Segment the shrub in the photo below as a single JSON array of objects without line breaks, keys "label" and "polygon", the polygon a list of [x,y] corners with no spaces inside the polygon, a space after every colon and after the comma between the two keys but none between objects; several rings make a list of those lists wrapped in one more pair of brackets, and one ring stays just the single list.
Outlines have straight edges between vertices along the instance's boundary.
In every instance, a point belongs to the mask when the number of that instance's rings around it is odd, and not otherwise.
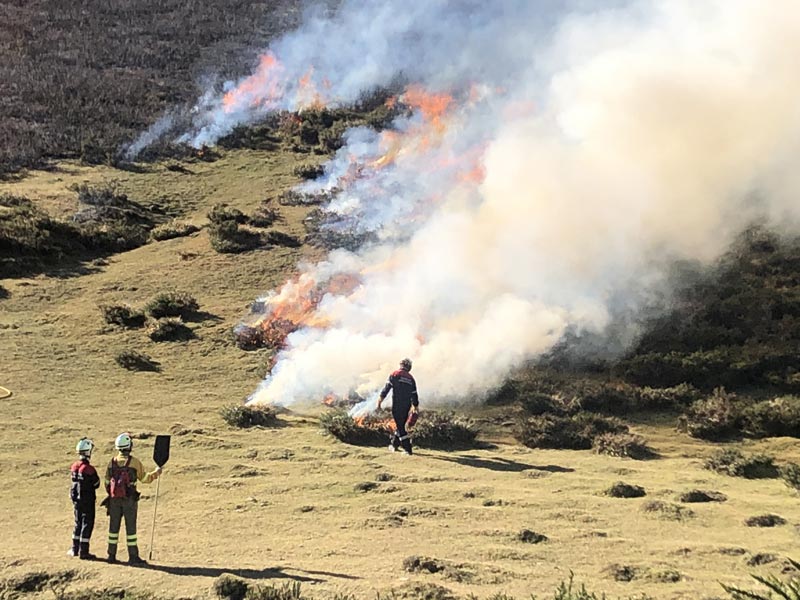
[{"label": "shrub", "polygon": [[150,339],[157,342],[166,341],[185,341],[193,338],[194,334],[190,328],[186,326],[180,318],[165,318],[153,321],[147,330]]},{"label": "shrub", "polygon": [[683,493],[679,496],[679,501],[685,503],[696,503],[719,502],[723,502],[727,500],[727,497],[722,493],[714,491],[690,490],[690,491]]},{"label": "shrub", "polygon": [[292,247],[294,248],[302,246],[302,242],[296,237],[283,232],[273,230],[268,232],[267,233],[265,239],[266,243],[277,246]]},{"label": "shrub", "polygon": [[275,209],[267,207],[263,207],[259,209],[252,215],[248,217],[247,222],[250,226],[262,228],[272,226],[277,221],[280,216],[279,212]]},{"label": "shrub", "polygon": [[0,300],[9,298],[10,297],[10,293],[6,288],[1,285],[0,286]]},{"label": "shrub", "polygon": [[526,446],[533,448],[573,449],[578,450],[591,448],[595,438],[604,433],[628,433],[628,427],[616,419],[598,416],[585,413],[579,413],[575,415],[565,416],[543,415],[524,418],[518,424],[515,434],[516,439]]},{"label": "shrub", "polygon": [[199,305],[195,298],[186,292],[171,291],[161,293],[152,298],[145,306],[144,310],[147,314],[156,319],[167,317],[176,317],[189,318],[196,314],[199,309]]},{"label": "shrub", "polygon": [[749,527],[772,527],[786,524],[785,519],[777,515],[771,514],[765,514],[751,517],[745,520],[745,525]]},{"label": "shrub", "polygon": [[224,203],[216,203],[207,214],[207,218],[214,224],[219,224],[227,222],[232,222],[238,224],[243,224],[247,222],[247,216],[238,209],[230,207]]},{"label": "shrub", "polygon": [[638,393],[637,408],[640,410],[648,410],[671,409],[683,407],[691,404],[696,401],[701,399],[702,395],[700,391],[692,385],[686,383],[682,383],[676,386],[665,388],[655,388],[645,387],[640,389]]},{"label": "shrub", "polygon": [[215,593],[220,599],[231,600],[243,600],[250,588],[250,584],[246,580],[227,573],[224,573],[215,580],[213,587]]},{"label": "shrub", "polygon": [[358,422],[351,417],[346,409],[338,409],[321,414],[320,420],[321,429],[344,443],[356,445],[379,446],[387,444],[392,430],[388,421],[371,416],[361,419]]},{"label": "shrub", "polygon": [[786,485],[796,490],[800,491],[800,466],[795,463],[789,463],[780,469],[780,475]]},{"label": "shrub", "polygon": [[679,505],[656,500],[652,500],[644,504],[641,509],[645,512],[653,514],[665,520],[682,520],[694,516],[693,511]]},{"label": "shrub", "polygon": [[240,428],[249,428],[255,426],[273,426],[278,423],[276,408],[266,405],[231,405],[220,408],[220,415],[226,423],[232,426]]},{"label": "shrub", "polygon": [[774,463],[774,458],[764,454],[746,456],[736,449],[726,449],[716,453],[707,460],[704,466],[708,469],[723,474],[751,479],[770,478],[778,477],[778,470]]},{"label": "shrub", "polygon": [[106,323],[118,325],[128,328],[139,328],[144,326],[145,322],[145,316],[142,311],[134,309],[127,305],[100,305],[99,308]]},{"label": "shrub", "polygon": [[197,232],[201,229],[190,223],[174,220],[173,221],[157,226],[149,233],[152,240],[161,241],[187,236]]},{"label": "shrub", "polygon": [[220,253],[240,253],[258,248],[264,244],[261,235],[240,227],[237,222],[231,220],[217,223],[213,223],[209,229],[210,242],[213,249]]},{"label": "shrub", "polygon": [[635,408],[637,401],[637,391],[635,387],[627,384],[619,383],[615,384],[609,383],[602,383],[598,385],[586,385],[577,391],[577,400],[581,409],[592,412],[598,412],[606,414],[619,415],[629,412]]},{"label": "shrub", "polygon": [[246,600],[310,600],[309,596],[304,596],[301,591],[301,583],[296,582],[288,582],[280,586],[269,586],[255,585],[250,587],[246,596]]},{"label": "shrub", "polygon": [[612,456],[642,460],[652,458],[656,456],[653,450],[647,446],[645,439],[640,436],[627,433],[604,433],[594,438],[593,443],[594,450],[599,454],[604,454]]},{"label": "shrub", "polygon": [[323,174],[324,170],[323,166],[318,164],[300,164],[293,169],[293,173],[297,176],[305,180],[311,180],[315,179]]},{"label": "shrub", "polygon": [[749,435],[755,437],[776,437],[781,436],[800,437],[800,399],[796,396],[782,396],[769,401],[759,402],[746,408],[742,412],[743,430]]},{"label": "shrub", "polygon": [[120,366],[128,370],[135,371],[151,371],[156,372],[160,370],[160,366],[158,362],[154,361],[147,355],[134,351],[122,351],[115,358],[116,363]]},{"label": "shrub", "polygon": [[733,403],[735,395],[726,393],[724,388],[717,388],[710,397],[694,402],[685,414],[680,417],[677,430],[687,433],[693,437],[711,440],[719,440],[728,438],[736,432],[736,426],[739,414]]},{"label": "shrub", "polygon": [[528,529],[522,529],[516,536],[518,540],[524,543],[528,543],[535,544],[543,542],[548,540],[548,537],[542,534],[533,531]]},{"label": "shrub", "polygon": [[415,445],[426,448],[446,449],[469,448],[474,447],[477,434],[474,424],[471,420],[447,412],[425,411],[420,414],[418,421],[411,432]]},{"label": "shrub", "polygon": [[628,484],[623,482],[616,482],[604,492],[607,495],[616,498],[634,498],[646,496],[646,492],[644,488],[640,486]]}]

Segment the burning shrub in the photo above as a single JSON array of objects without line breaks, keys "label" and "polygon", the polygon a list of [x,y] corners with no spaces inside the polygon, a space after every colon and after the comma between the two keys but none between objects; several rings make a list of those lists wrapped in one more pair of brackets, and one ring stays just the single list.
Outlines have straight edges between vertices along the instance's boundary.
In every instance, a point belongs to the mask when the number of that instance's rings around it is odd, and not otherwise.
[{"label": "burning shrub", "polygon": [[739,412],[733,402],[735,395],[727,393],[724,388],[717,388],[710,397],[694,402],[683,416],[679,417],[678,430],[687,433],[693,437],[710,440],[718,440],[728,438],[736,432],[736,427],[739,416]]},{"label": "burning shrub", "polygon": [[128,370],[135,371],[149,371],[156,372],[160,371],[160,366],[158,362],[154,361],[148,356],[136,351],[122,351],[115,358],[116,363],[120,366]]},{"label": "burning shrub", "polygon": [[646,495],[645,489],[643,487],[635,485],[627,484],[623,482],[617,482],[604,492],[607,495],[616,498],[633,498],[642,497]]},{"label": "burning shrub", "polygon": [[755,437],[777,437],[781,436],[800,437],[800,399],[796,396],[782,396],[769,401],[759,402],[744,409],[742,413],[743,430],[749,435]]},{"label": "burning shrub", "polygon": [[241,428],[248,428],[256,426],[262,426],[267,427],[276,425],[278,421],[275,408],[265,405],[257,405],[253,406],[243,405],[231,405],[220,408],[220,415],[226,423],[234,427]]},{"label": "burning shrub", "polygon": [[158,294],[145,305],[145,312],[154,318],[159,319],[165,317],[176,317],[189,318],[196,314],[199,309],[199,305],[195,298],[186,292],[170,291]]},{"label": "burning shrub", "polygon": [[263,243],[261,235],[257,233],[241,228],[235,220],[229,220],[211,224],[209,228],[209,233],[211,245],[213,249],[220,253],[241,253],[261,247]]},{"label": "burning shrub", "polygon": [[413,429],[412,434],[414,444],[426,448],[443,449],[448,450],[460,448],[469,448],[474,447],[477,433],[473,422],[467,418],[458,416],[452,413],[431,411],[425,411],[420,413],[419,419]]},{"label": "burning shrub", "polygon": [[345,443],[354,445],[379,446],[387,444],[392,430],[385,421],[369,416],[358,422],[351,417],[346,409],[337,409],[322,414],[320,418],[320,424],[323,430],[337,439]]},{"label": "burning shrub", "polygon": [[764,454],[746,456],[738,450],[726,449],[716,453],[707,460],[704,466],[708,469],[723,474],[751,479],[770,478],[778,477],[779,473],[772,457]]},{"label": "burning shrub", "polygon": [[174,220],[155,227],[150,233],[150,238],[156,241],[161,241],[183,237],[199,232],[200,228],[190,223]]},{"label": "burning shrub", "polygon": [[142,311],[133,308],[124,304],[119,305],[100,305],[99,308],[106,323],[113,324],[128,328],[139,328],[144,326],[146,317]]},{"label": "burning shrub", "polygon": [[183,341],[191,339],[195,336],[193,332],[180,318],[165,318],[153,321],[148,328],[147,332],[151,340],[158,342],[165,341]]},{"label": "burning shrub", "polygon": [[800,491],[800,466],[795,463],[789,463],[780,469],[780,475],[786,485],[796,490]]},{"label": "burning shrub", "polygon": [[543,415],[524,418],[519,422],[515,436],[518,441],[531,448],[572,449],[578,450],[590,449],[595,438],[604,433],[627,433],[629,428],[617,419],[593,415],[585,413],[579,413],[574,415],[566,416]]},{"label": "burning shrub", "polygon": [[637,460],[643,460],[656,457],[655,452],[647,446],[645,439],[640,436],[627,433],[604,433],[593,439],[593,449],[599,454],[603,454],[625,458],[631,458]]}]

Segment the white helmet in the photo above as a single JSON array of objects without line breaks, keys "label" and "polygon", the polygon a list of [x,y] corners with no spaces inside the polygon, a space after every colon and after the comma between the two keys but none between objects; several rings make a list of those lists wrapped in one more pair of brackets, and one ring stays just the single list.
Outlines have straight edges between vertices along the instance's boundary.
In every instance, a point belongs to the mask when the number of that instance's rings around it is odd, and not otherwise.
[{"label": "white helmet", "polygon": [[133,441],[129,433],[122,433],[117,436],[115,441],[115,445],[116,449],[122,452],[127,452],[132,451]]},{"label": "white helmet", "polygon": [[90,457],[94,446],[93,442],[87,438],[81,438],[77,444],[76,449],[77,453],[81,456]]}]

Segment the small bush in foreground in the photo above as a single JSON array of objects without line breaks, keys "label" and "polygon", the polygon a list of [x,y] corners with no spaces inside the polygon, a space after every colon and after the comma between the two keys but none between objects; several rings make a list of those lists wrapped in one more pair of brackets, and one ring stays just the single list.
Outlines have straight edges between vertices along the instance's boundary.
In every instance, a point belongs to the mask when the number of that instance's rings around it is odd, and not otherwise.
[{"label": "small bush in foreground", "polygon": [[172,221],[155,227],[150,233],[150,237],[156,241],[161,241],[183,237],[199,232],[200,228],[190,223],[179,221]]},{"label": "small bush in foreground", "polygon": [[321,414],[320,425],[323,430],[337,439],[345,443],[355,445],[379,446],[388,444],[391,429],[386,421],[369,416],[357,423],[349,414],[346,409],[340,409]]},{"label": "small bush in foreground", "polygon": [[425,448],[446,449],[469,448],[474,447],[477,433],[472,420],[446,412],[426,411],[421,413],[419,419],[411,432],[414,444]]},{"label": "small bush in foreground", "polygon": [[679,501],[685,503],[725,502],[728,498],[722,493],[714,491],[690,490],[690,491],[683,493],[679,496]]},{"label": "small bush in foreground", "polygon": [[276,411],[273,407],[264,405],[256,405],[252,406],[244,405],[231,405],[220,408],[220,415],[226,423],[232,426],[240,428],[247,428],[255,426],[274,426],[277,422],[277,415]]},{"label": "small bush in foreground", "polygon": [[236,221],[222,221],[224,222],[214,223],[209,227],[209,233],[211,245],[214,250],[220,253],[241,253],[261,247],[263,243],[261,235],[240,227]]},{"label": "small bush in foreground", "polygon": [[223,573],[214,581],[213,590],[220,599],[229,600],[243,600],[250,588],[249,584],[246,580],[228,573]]},{"label": "small bush in foreground", "polygon": [[121,305],[100,305],[99,308],[106,323],[113,324],[128,328],[139,328],[144,326],[145,322],[145,316],[143,312],[123,304]]},{"label": "small bush in foreground", "polygon": [[780,469],[780,475],[786,485],[796,490],[800,491],[800,466],[795,463],[789,463]]},{"label": "small bush in foreground", "polygon": [[622,482],[616,482],[609,488],[605,492],[606,495],[616,498],[632,498],[643,497],[647,494],[645,490],[642,486],[633,485]]},{"label": "small bush in foreground", "polygon": [[611,456],[626,458],[631,458],[637,460],[643,460],[656,457],[655,453],[651,448],[647,446],[645,439],[640,436],[627,433],[604,433],[593,439],[593,449],[599,454],[605,454]]},{"label": "small bush in foreground", "polygon": [[153,321],[148,328],[147,332],[151,340],[158,342],[165,341],[185,341],[193,338],[194,334],[192,330],[184,324],[180,318],[166,318]]},{"label": "small bush in foreground", "polygon": [[116,355],[115,360],[118,365],[128,370],[135,371],[149,371],[156,372],[160,370],[160,366],[158,362],[154,361],[148,356],[136,351],[124,351]]},{"label": "small bush in foreground", "polygon": [[186,292],[171,291],[158,294],[147,303],[144,309],[147,314],[156,319],[167,317],[178,317],[187,318],[193,316],[199,309],[199,305],[195,298]]},{"label": "small bush in foreground", "polygon": [[709,458],[704,465],[707,469],[723,474],[751,479],[776,478],[779,474],[778,469],[775,465],[773,457],[763,454],[746,456],[738,450],[726,449],[716,453]]}]

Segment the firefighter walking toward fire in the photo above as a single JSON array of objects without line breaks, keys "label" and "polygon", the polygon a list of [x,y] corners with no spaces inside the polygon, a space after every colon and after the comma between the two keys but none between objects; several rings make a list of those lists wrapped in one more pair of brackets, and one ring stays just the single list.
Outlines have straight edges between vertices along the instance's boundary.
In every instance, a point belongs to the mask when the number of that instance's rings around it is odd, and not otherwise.
[{"label": "firefighter walking toward fire", "polygon": [[419,404],[416,382],[414,378],[410,373],[413,364],[410,359],[404,358],[399,365],[399,369],[390,374],[388,380],[380,393],[376,408],[380,409],[383,401],[387,396],[390,390],[392,391],[392,415],[397,429],[392,436],[390,449],[396,452],[402,447],[406,454],[412,455],[412,445],[411,438],[405,427],[410,415],[416,416]]},{"label": "firefighter walking toward fire", "polygon": [[74,526],[72,547],[68,553],[71,556],[86,560],[93,560],[97,557],[90,553],[90,539],[94,528],[96,507],[96,490],[100,484],[99,476],[95,468],[90,463],[91,456],[94,446],[92,440],[83,437],[77,444],[76,449],[79,459],[71,465],[71,483],[70,496],[73,503],[75,521]]},{"label": "firefighter walking toward fire", "polygon": [[114,440],[118,455],[109,463],[105,476],[105,485],[108,496],[104,502],[107,506],[110,519],[108,542],[108,563],[118,562],[116,558],[121,522],[124,517],[125,522],[128,563],[134,565],[146,565],[146,561],[139,556],[137,533],[137,522],[138,502],[140,494],[137,490],[137,483],[149,483],[160,477],[161,467],[157,467],[153,472],[147,473],[141,461],[131,454],[133,441],[129,433],[122,433]]}]

